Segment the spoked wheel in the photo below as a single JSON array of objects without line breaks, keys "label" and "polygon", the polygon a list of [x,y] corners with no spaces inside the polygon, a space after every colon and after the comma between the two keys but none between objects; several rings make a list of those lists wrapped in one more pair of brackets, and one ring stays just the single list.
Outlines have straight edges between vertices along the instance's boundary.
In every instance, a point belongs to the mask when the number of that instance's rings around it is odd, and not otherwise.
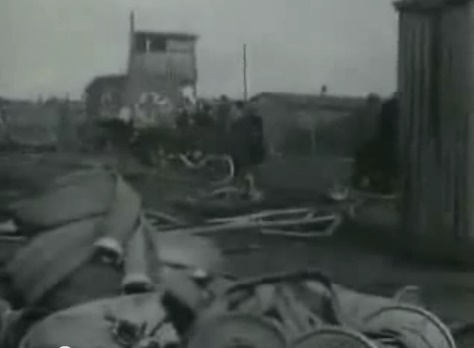
[{"label": "spoked wheel", "polygon": [[302,336],[294,341],[290,346],[292,348],[368,348],[378,348],[375,343],[359,333],[345,328],[327,326],[329,327],[324,327]]},{"label": "spoked wheel", "polygon": [[[225,313],[244,313],[258,316],[271,322],[282,330],[287,338],[292,340],[302,335],[315,330],[327,319],[333,321],[335,317],[332,306],[333,297],[330,282],[320,273],[315,271],[291,273],[277,275],[240,282],[232,286],[217,296],[211,305],[202,313],[203,317],[213,317]],[[321,285],[317,291],[314,287],[315,283]]]},{"label": "spoked wheel", "polygon": [[458,348],[474,348],[474,324],[470,324],[462,327],[453,331],[453,334],[455,342]]},{"label": "spoked wheel", "polygon": [[208,178],[212,183],[217,185],[231,182],[235,174],[234,162],[230,156],[222,155],[214,155],[199,152],[199,156],[192,156],[181,154],[176,157],[179,159],[180,165],[197,173],[201,176]]},{"label": "spoked wheel", "polygon": [[350,191],[349,187],[336,183],[328,190],[328,194],[329,198],[335,202],[342,202],[347,200],[350,196]]},{"label": "spoked wheel", "polygon": [[433,314],[424,309],[408,305],[393,305],[379,310],[368,316],[365,320],[365,324],[373,330],[381,331],[386,330],[390,330],[398,333],[402,335],[404,339],[411,348],[456,348],[456,344],[450,330]]},{"label": "spoked wheel", "polygon": [[275,326],[268,321],[262,318],[248,314],[224,314],[213,317],[198,324],[189,336],[188,343],[185,348],[283,348],[287,347],[287,343],[284,334]]},{"label": "spoked wheel", "polygon": [[210,177],[213,183],[217,185],[220,184],[230,183],[234,176],[234,162],[230,156],[219,156],[209,155],[204,159],[205,161],[203,172]]}]

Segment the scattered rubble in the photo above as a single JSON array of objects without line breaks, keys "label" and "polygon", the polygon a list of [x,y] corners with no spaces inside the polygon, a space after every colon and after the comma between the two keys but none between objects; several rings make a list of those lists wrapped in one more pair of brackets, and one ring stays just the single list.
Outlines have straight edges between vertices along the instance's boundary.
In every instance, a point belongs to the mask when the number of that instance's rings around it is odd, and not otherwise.
[{"label": "scattered rubble", "polygon": [[[314,207],[260,211],[226,218],[206,220],[199,226],[168,214],[144,209],[138,196],[118,174],[104,169],[93,169],[60,177],[41,193],[15,205],[14,226],[24,239],[24,245],[4,269],[6,276],[1,288],[9,287],[21,295],[22,303],[2,307],[2,347],[40,348],[61,346],[84,347],[96,346],[137,348],[168,347],[232,347],[238,345],[252,347],[309,347],[325,344],[345,344],[364,347],[456,348],[453,335],[445,324],[424,308],[417,288],[404,287],[392,298],[359,293],[335,283],[319,270],[303,270],[282,274],[271,274],[254,279],[235,279],[222,272],[223,251],[209,238],[215,233],[235,233],[247,229],[256,229],[269,238],[274,234],[300,238],[331,237],[344,217],[341,213],[326,214]],[[96,279],[98,273],[107,279],[107,286],[95,295],[87,289],[103,286],[103,279]],[[38,315],[18,334],[19,327],[41,308]],[[315,229],[315,225],[326,220],[325,228]],[[12,234],[12,222],[3,226]]]}]

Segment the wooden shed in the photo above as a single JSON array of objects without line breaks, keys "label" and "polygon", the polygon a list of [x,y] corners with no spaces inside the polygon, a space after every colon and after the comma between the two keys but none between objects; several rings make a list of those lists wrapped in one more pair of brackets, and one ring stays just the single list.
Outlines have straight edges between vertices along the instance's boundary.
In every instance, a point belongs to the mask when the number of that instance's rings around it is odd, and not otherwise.
[{"label": "wooden shed", "polygon": [[124,102],[124,92],[127,80],[126,75],[105,75],[94,78],[87,86],[85,90],[86,94],[86,109],[88,116],[103,119],[112,118],[117,117]]},{"label": "wooden shed", "polygon": [[400,153],[401,181],[404,200],[402,207],[403,230],[412,237],[429,236],[420,240],[446,240],[463,241],[474,238],[474,65],[474,2],[467,0],[404,0],[394,3],[399,15],[399,44],[398,87],[400,102]]},{"label": "wooden shed", "polygon": [[291,154],[306,155],[318,153],[352,157],[354,150],[373,136],[376,127],[378,110],[380,104],[378,100],[372,103],[370,98],[362,97],[353,97],[329,95],[319,95],[265,92],[252,97],[253,102],[264,121],[265,138],[270,149],[274,152],[281,154]]}]

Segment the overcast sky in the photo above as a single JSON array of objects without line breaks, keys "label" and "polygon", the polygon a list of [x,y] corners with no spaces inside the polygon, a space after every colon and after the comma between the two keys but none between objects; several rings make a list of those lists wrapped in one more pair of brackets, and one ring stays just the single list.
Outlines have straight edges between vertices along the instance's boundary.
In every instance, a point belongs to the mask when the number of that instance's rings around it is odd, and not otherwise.
[{"label": "overcast sky", "polygon": [[137,29],[191,31],[201,36],[198,45],[199,94],[209,96],[227,94],[240,97],[242,89],[242,44],[247,43],[248,49],[250,94],[266,91],[278,91],[318,93],[322,84],[328,84],[330,94],[364,95],[373,91],[383,95],[391,94],[395,89],[397,22],[391,0],[0,0],[0,95],[35,98],[39,96],[64,95],[68,93],[73,97],[79,96],[87,82],[96,75],[125,72],[128,40],[128,17],[130,10],[135,9]]}]

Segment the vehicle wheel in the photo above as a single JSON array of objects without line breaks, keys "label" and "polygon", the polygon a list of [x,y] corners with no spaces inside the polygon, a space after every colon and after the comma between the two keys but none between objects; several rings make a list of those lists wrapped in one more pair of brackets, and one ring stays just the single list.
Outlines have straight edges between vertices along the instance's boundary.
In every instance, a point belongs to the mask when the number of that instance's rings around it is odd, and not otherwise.
[{"label": "vehicle wheel", "polygon": [[341,327],[324,327],[326,328],[321,328],[303,336],[294,341],[290,346],[292,348],[315,348],[319,347],[330,348],[377,348],[376,344],[361,334],[357,332]]},{"label": "vehicle wheel", "polygon": [[395,305],[383,308],[368,316],[365,320],[365,325],[373,330],[390,330],[398,333],[402,335],[409,346],[413,348],[457,348],[453,337],[447,326],[433,314],[426,310],[418,307],[407,305]]},{"label": "vehicle wheel", "polygon": [[276,326],[262,318],[248,314],[226,314],[213,317],[202,322],[196,326],[189,337],[186,348],[282,348],[288,347],[285,337]]},{"label": "vehicle wheel", "polygon": [[474,347],[474,324],[468,324],[454,331],[453,334],[455,342],[458,348],[470,348]]}]

